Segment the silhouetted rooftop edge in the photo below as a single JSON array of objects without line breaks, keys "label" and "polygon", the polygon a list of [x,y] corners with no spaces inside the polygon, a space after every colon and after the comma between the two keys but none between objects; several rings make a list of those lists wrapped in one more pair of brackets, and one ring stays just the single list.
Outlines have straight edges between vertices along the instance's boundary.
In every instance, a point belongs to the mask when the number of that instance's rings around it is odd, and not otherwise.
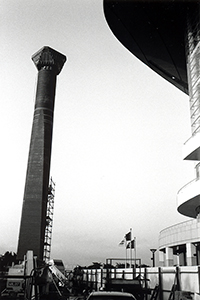
[{"label": "silhouetted rooftop edge", "polygon": [[119,1],[108,0],[104,0],[104,12],[107,23],[115,36],[127,49],[139,59],[164,78],[184,92],[188,94],[188,88],[186,68],[185,42],[186,22],[187,11],[197,9],[198,1],[184,1],[162,0],[158,1],[154,0],[149,1],[141,0],[123,0]]}]

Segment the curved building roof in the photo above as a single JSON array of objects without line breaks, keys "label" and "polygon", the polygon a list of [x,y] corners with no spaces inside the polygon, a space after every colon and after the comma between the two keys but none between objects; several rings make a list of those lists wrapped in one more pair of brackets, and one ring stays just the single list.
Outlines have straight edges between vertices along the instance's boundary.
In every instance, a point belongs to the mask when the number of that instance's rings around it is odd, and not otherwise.
[{"label": "curved building roof", "polygon": [[156,72],[184,92],[188,94],[188,87],[186,69],[185,39],[187,11],[196,9],[197,1],[161,0],[153,0],[149,1],[141,0],[123,0],[119,1],[115,0],[104,0],[104,12],[107,23],[115,36],[129,51]]}]

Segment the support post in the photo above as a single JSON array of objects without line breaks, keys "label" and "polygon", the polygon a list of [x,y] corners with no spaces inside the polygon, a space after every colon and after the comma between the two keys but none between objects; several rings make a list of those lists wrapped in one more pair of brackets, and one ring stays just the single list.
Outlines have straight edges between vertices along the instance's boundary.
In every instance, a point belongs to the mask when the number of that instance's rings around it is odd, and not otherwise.
[{"label": "support post", "polygon": [[162,271],[161,267],[158,268],[159,276],[159,285],[160,289],[159,290],[159,300],[163,300],[163,291],[162,276]]}]

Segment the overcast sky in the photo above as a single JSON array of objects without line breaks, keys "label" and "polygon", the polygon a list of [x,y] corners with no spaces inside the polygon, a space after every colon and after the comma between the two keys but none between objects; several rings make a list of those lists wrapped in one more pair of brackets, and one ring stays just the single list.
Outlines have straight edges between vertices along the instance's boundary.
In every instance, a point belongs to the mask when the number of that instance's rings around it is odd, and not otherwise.
[{"label": "overcast sky", "polygon": [[49,46],[67,56],[67,61],[58,77],[55,104],[53,142],[51,166],[51,175],[56,184],[52,248],[52,258],[62,258],[67,267],[90,264],[94,261],[102,262],[111,257],[125,257],[125,249],[117,245],[131,228],[137,242],[137,257],[141,257],[143,263],[150,264],[150,248],[157,248],[159,232],[166,227],[188,219],[177,212],[176,203],[176,196],[179,189],[194,177],[193,162],[182,161],[182,145],[190,136],[189,104],[187,96],[162,78],[133,56],[114,36],[106,23],[103,12],[103,2],[99,0],[34,0],[30,1],[18,0],[0,0],[0,37],[1,43],[0,52],[1,58],[0,79],[1,98],[0,123],[1,143],[0,156],[1,176],[0,243],[0,254],[8,250],[16,253],[31,131],[37,78],[37,70],[30,57],[44,46]]}]

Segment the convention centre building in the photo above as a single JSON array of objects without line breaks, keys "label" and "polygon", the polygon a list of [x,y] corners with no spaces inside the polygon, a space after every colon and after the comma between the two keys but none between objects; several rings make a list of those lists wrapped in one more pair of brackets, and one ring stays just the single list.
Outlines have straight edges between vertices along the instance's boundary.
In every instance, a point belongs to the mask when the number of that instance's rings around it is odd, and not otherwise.
[{"label": "convention centre building", "polygon": [[109,27],[118,40],[134,55],[149,67],[183,92],[188,94],[190,106],[191,130],[191,137],[183,144],[183,159],[195,162],[196,178],[192,181],[185,184],[177,193],[177,209],[179,213],[190,218],[189,220],[169,227],[162,230],[159,235],[159,266],[187,265],[188,266],[199,265],[200,261],[200,6],[199,1],[173,0],[154,0],[148,1],[144,0],[120,1],[104,0],[104,14]]}]

